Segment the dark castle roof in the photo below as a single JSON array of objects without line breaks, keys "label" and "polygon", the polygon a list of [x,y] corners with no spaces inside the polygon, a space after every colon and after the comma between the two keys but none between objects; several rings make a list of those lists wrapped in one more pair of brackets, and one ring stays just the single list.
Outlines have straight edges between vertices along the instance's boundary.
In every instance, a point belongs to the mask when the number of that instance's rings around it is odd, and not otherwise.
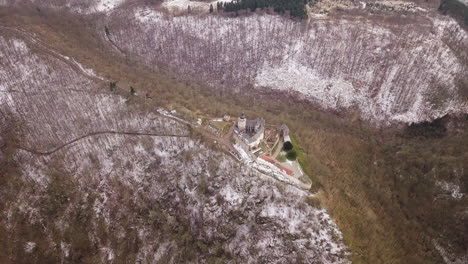
[{"label": "dark castle roof", "polygon": [[280,128],[278,128],[283,135],[284,136],[288,135],[289,133],[289,127],[288,129],[287,125],[283,124],[278,127]]},{"label": "dark castle roof", "polygon": [[241,114],[240,119],[246,119],[246,128],[245,126],[245,131],[239,131],[239,129],[237,125],[234,127],[236,132],[237,133],[241,136],[246,143],[250,144],[255,141],[262,137],[264,132],[265,120],[263,119],[257,119],[249,120],[245,118],[245,114]]},{"label": "dark castle roof", "polygon": [[253,120],[247,120],[246,123],[246,128],[250,129],[252,128],[257,129],[263,126],[264,126],[265,122],[263,119],[255,119]]}]

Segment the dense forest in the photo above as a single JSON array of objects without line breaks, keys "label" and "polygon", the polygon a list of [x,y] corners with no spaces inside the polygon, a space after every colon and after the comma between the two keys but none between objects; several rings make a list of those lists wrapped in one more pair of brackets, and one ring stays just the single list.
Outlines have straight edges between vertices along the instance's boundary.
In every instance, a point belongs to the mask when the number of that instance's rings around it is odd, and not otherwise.
[{"label": "dense forest", "polygon": [[275,12],[282,14],[287,13],[293,17],[302,18],[306,18],[307,14],[305,6],[310,0],[236,0],[238,1],[226,2],[222,3],[218,2],[217,7],[218,10],[222,9],[226,12],[236,12],[242,10],[249,10],[254,11],[258,9],[272,8]]},{"label": "dense forest", "polygon": [[442,14],[450,14],[462,21],[467,27],[468,25],[468,4],[466,4],[459,0],[443,0],[440,5],[439,10]]}]

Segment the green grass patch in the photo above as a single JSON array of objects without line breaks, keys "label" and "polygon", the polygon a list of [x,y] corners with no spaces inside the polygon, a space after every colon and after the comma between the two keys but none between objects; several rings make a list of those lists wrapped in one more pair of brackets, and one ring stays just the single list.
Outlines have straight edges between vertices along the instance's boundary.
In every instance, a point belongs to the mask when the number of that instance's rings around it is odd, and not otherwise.
[{"label": "green grass patch", "polygon": [[293,145],[293,150],[296,154],[296,158],[295,158],[299,163],[300,164],[303,171],[307,174],[309,174],[310,170],[309,164],[308,162],[308,158],[306,153],[302,148],[297,140],[295,136],[290,135],[291,140]]},{"label": "green grass patch", "polygon": [[278,155],[276,158],[276,160],[282,163],[282,162],[286,162],[286,160],[287,160],[285,155]]},{"label": "green grass patch", "polygon": [[295,161],[297,158],[297,152],[295,150],[291,150],[287,152],[286,157],[287,159],[291,161]]},{"label": "green grass patch", "polygon": [[211,121],[211,124],[221,132],[224,132],[225,128],[230,124],[229,122],[221,121]]}]

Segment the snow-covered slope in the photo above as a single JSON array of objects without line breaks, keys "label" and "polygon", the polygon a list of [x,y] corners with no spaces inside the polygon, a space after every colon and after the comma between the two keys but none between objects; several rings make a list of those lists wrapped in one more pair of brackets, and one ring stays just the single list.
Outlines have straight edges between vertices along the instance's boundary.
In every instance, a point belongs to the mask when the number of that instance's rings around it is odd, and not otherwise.
[{"label": "snow-covered slope", "polygon": [[[19,248],[15,261],[28,263],[37,262],[81,261],[93,263],[114,261],[152,263],[205,263],[216,259],[224,263],[253,263],[261,260],[270,263],[284,263],[302,260],[306,263],[348,263],[346,250],[340,232],[325,210],[312,207],[306,203],[309,193],[281,183],[246,166],[190,137],[190,131],[186,125],[158,114],[156,109],[146,109],[110,91],[104,79],[77,63],[73,58],[58,56],[51,50],[14,29],[0,28],[0,43],[0,56],[2,60],[0,71],[0,165],[14,162],[20,172],[10,183],[22,183],[19,189],[1,188],[0,195],[1,202],[0,227],[5,229],[12,248]],[[14,146],[16,150],[9,158],[4,144]],[[14,130],[15,140],[9,139],[3,128]]]},{"label": "snow-covered slope", "polygon": [[[46,3],[30,0],[37,5],[58,8],[63,8],[83,14],[107,14],[105,21],[110,31],[113,43],[120,50],[136,56],[148,66],[169,68],[186,78],[196,79],[218,89],[231,89],[238,91],[254,88],[286,92],[305,99],[327,110],[340,111],[357,110],[364,119],[383,124],[398,122],[408,123],[434,119],[449,113],[467,113],[468,109],[466,94],[468,50],[468,34],[452,18],[440,15],[434,10],[420,8],[411,2],[410,13],[397,8],[384,14],[370,14],[379,11],[373,9],[387,5],[408,6],[406,2],[380,2],[366,9],[366,4],[342,1],[346,8],[358,8],[362,13],[338,16],[311,15],[309,21],[294,21],[287,18],[268,14],[233,17],[195,12],[191,14],[186,13],[189,3],[193,11],[198,7],[206,11],[208,2],[169,0],[162,3],[162,8],[139,1],[109,0],[52,3]],[[340,1],[322,1],[317,7],[321,13],[324,5],[336,6]],[[174,17],[167,10],[178,13]]]},{"label": "snow-covered slope", "polygon": [[[131,10],[114,13],[109,24],[114,42],[122,49],[138,56],[150,67],[163,64],[182,74],[192,76],[217,88],[241,90],[251,87],[285,91],[307,99],[326,109],[339,110],[357,107],[365,119],[381,123],[402,122],[416,122],[433,119],[449,113],[468,112],[467,99],[460,96],[460,79],[466,78],[467,67],[466,63],[468,42],[468,34],[452,19],[435,14],[417,13],[400,18],[394,14],[386,17],[354,16],[315,20],[311,19],[310,23],[298,22],[272,15],[253,15],[237,17],[227,17],[212,15],[191,15],[172,17],[148,8],[136,8]],[[399,19],[405,19],[406,23],[400,23]],[[128,21],[125,25],[117,21]]]},{"label": "snow-covered slope", "polygon": [[24,4],[38,6],[48,8],[67,10],[83,14],[101,14],[110,12],[126,2],[126,0],[90,0],[70,1],[72,0],[64,1],[54,1],[32,0],[0,0],[0,6],[4,6],[18,4]]}]

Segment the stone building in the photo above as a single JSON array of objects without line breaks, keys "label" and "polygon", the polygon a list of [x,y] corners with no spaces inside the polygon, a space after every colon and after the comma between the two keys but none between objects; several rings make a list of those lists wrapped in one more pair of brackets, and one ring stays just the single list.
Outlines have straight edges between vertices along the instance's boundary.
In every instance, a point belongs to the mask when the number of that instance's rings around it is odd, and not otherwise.
[{"label": "stone building", "polygon": [[288,129],[287,125],[283,124],[281,125],[280,125],[278,129],[280,132],[283,138],[283,142],[285,143],[286,142],[291,142],[291,140],[289,134],[289,127]]},{"label": "stone building", "polygon": [[243,112],[239,117],[234,129],[235,134],[237,137],[237,142],[245,149],[249,150],[254,148],[258,146],[264,137],[265,125],[265,120],[260,118],[258,119],[248,120]]}]

